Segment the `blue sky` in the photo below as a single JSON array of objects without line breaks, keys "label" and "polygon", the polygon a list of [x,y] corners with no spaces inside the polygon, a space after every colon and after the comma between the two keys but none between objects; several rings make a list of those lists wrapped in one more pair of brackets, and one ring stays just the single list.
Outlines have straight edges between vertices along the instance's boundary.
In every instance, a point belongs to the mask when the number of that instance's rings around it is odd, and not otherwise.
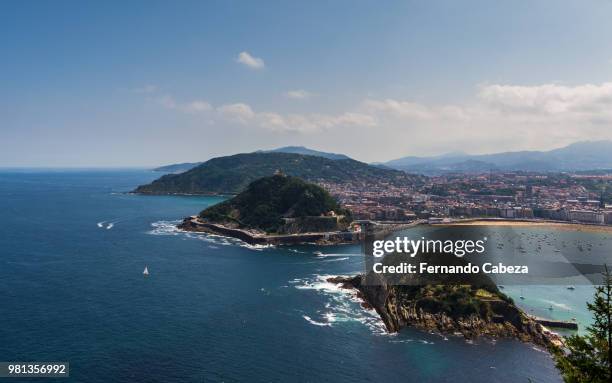
[{"label": "blue sky", "polygon": [[365,161],[382,161],[406,155],[427,155],[460,150],[476,153],[526,149],[549,149],[580,140],[612,139],[612,1],[408,1],[396,2],[336,1],[332,2],[244,1],[114,2],[108,1],[0,2],[0,166],[144,166],[206,159],[221,155],[287,145],[304,145],[323,150],[341,152]]}]

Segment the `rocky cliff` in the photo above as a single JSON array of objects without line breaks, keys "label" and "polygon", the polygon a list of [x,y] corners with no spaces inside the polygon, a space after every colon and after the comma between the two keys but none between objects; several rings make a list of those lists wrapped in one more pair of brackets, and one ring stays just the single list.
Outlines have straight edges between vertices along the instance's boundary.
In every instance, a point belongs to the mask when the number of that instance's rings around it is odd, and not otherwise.
[{"label": "rocky cliff", "polygon": [[[547,330],[524,313],[493,286],[482,288],[467,286],[425,286],[387,285],[384,279],[366,281],[365,276],[359,275],[351,278],[342,277],[330,278],[330,282],[343,284],[343,288],[355,288],[365,307],[376,309],[389,332],[397,332],[406,327],[411,327],[448,334],[462,335],[469,340],[482,336],[497,338],[514,338],[549,348],[560,345],[561,338]],[[367,277],[377,278],[371,275]]]}]

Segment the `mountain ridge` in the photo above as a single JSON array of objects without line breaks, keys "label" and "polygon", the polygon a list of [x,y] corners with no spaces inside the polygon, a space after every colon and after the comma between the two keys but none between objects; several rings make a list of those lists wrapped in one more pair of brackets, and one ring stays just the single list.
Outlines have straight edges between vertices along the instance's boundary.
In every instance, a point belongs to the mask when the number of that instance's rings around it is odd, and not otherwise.
[{"label": "mountain ridge", "polygon": [[325,152],[312,149],[302,146],[287,146],[269,150],[260,150],[255,152],[269,153],[273,152],[290,153],[297,154],[310,155],[322,157],[334,160],[340,160],[351,159],[351,158],[343,154],[329,152]]},{"label": "mountain ridge", "polygon": [[522,151],[493,153],[489,154],[473,155],[461,153],[454,153],[437,156],[425,157],[407,156],[381,164],[395,169],[426,174],[433,174],[451,172],[512,171],[565,171],[592,170],[612,168],[612,141],[606,140],[599,141],[581,141],[559,148],[546,151]]},{"label": "mountain ridge", "polygon": [[[268,150],[258,150],[253,153],[274,153],[278,152],[285,153],[299,154],[316,156],[336,160],[352,159],[351,158],[343,154],[319,151],[302,146],[287,146]],[[186,162],[166,165],[157,167],[151,170],[170,174],[176,174],[184,172],[202,164],[207,161],[201,161],[199,162]]]},{"label": "mountain ridge", "polygon": [[166,174],[149,184],[140,186],[133,192],[144,194],[235,194],[245,189],[249,183],[259,178],[273,175],[279,170],[288,175],[298,177],[310,182],[346,183],[352,182],[363,183],[384,182],[399,185],[407,185],[419,181],[422,177],[410,175],[398,170],[381,168],[351,159],[335,160],[317,156],[276,152],[254,152],[214,158],[185,172],[177,174]]}]

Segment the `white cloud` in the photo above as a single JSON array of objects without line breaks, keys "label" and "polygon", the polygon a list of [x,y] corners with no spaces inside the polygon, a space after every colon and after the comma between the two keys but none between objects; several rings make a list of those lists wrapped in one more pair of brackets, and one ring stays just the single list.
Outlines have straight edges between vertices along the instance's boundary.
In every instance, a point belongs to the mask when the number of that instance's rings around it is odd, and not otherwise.
[{"label": "white cloud", "polygon": [[315,114],[283,114],[275,112],[255,112],[249,105],[242,103],[223,105],[217,108],[219,115],[226,121],[248,125],[255,127],[277,132],[290,132],[311,133],[343,126],[345,127],[358,126],[366,127],[375,126],[376,123],[372,117],[367,115],[356,113],[344,113],[337,115]]},{"label": "white cloud", "polygon": [[[550,84],[526,86],[491,84],[479,87],[473,102],[458,104],[427,104],[406,100],[384,99],[380,100],[370,99],[363,102],[359,109],[378,120],[379,134],[384,137],[396,137],[410,143],[410,151],[397,149],[397,157],[408,153],[421,154],[460,150],[477,153],[530,149],[550,149],[581,140],[612,139],[612,83],[603,83],[598,85],[588,84],[573,86]],[[395,144],[390,142],[389,147],[390,153]]]},{"label": "white cloud", "polygon": [[192,113],[199,113],[208,111],[212,109],[211,104],[206,101],[202,100],[195,100],[185,103],[180,103],[175,100],[171,95],[165,95],[157,99],[157,100],[161,105],[168,109],[173,109],[185,112]]},{"label": "white cloud", "polygon": [[423,120],[428,120],[434,118],[436,115],[434,111],[429,107],[424,105],[408,101],[403,101],[391,99],[378,100],[368,99],[363,102],[363,106],[368,113],[377,114],[385,114],[403,118]]},{"label": "white cloud", "polygon": [[575,86],[565,86],[553,84],[547,84],[535,86],[491,85],[482,86],[479,93],[480,99],[488,105],[503,111],[519,112],[553,116],[575,113],[598,114],[604,113],[608,115],[612,104],[612,83],[604,83],[599,85],[587,84]]},{"label": "white cloud", "polygon": [[339,127],[375,127],[377,123],[373,116],[358,112],[346,112],[335,115],[314,113],[310,114],[299,114],[294,113],[286,114],[270,111],[256,111],[249,105],[245,103],[237,103],[225,104],[215,107],[206,101],[196,100],[185,103],[177,102],[172,96],[166,95],[156,100],[165,108],[191,114],[206,113],[208,122],[223,122],[242,125],[277,132],[289,132],[312,133]]},{"label": "white cloud", "polygon": [[208,111],[212,109],[212,105],[207,102],[202,100],[195,100],[188,103],[183,106],[184,110],[189,112],[196,113]]},{"label": "white cloud", "polygon": [[255,113],[249,105],[242,103],[231,104],[223,105],[217,108],[217,110],[221,116],[229,120],[238,122],[245,123],[253,119],[256,115]]},{"label": "white cloud", "polygon": [[292,90],[288,91],[285,93],[285,97],[292,99],[296,99],[301,100],[312,98],[313,94],[307,91],[302,89],[297,89],[299,90]]},{"label": "white cloud", "polygon": [[379,160],[407,155],[423,155],[460,150],[476,153],[534,149],[550,149],[581,140],[612,139],[612,82],[597,85],[587,84],[572,86],[550,84],[527,86],[491,84],[477,87],[470,102],[451,104],[424,103],[408,99],[365,99],[353,107],[333,113],[289,113],[277,110],[258,110],[247,103],[230,103],[214,107],[203,100],[179,103],[169,96],[161,97],[158,101],[167,108],[183,112],[202,112],[208,121],[214,121],[218,127],[227,124],[260,130],[260,137],[275,138],[274,133],[299,133],[304,135],[304,140],[337,142],[350,147],[364,159]]},{"label": "white cloud", "polygon": [[255,69],[263,69],[265,66],[264,60],[260,58],[255,57],[245,51],[242,51],[238,56],[236,60],[237,62],[242,64],[250,68]]},{"label": "white cloud", "polygon": [[410,101],[397,100],[391,99],[378,100],[372,99],[367,99],[362,104],[362,108],[369,113],[375,115],[382,115],[402,119],[409,121],[417,121],[454,120],[464,120],[469,118],[464,107],[453,105],[427,105]]}]

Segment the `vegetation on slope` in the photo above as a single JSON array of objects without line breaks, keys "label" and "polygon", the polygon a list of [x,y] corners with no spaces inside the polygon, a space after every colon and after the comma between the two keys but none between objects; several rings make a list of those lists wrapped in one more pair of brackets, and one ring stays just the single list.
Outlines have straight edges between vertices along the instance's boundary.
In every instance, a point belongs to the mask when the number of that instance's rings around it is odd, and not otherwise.
[{"label": "vegetation on slope", "polygon": [[[242,192],[233,198],[208,208],[201,212],[199,217],[208,222],[227,224],[243,228],[253,228],[269,232],[281,232],[287,224],[282,218],[295,219],[302,219],[302,224],[309,224],[298,231],[311,231],[313,226],[320,226],[324,229],[336,229],[337,221],[335,217],[329,215],[330,211],[340,215],[348,214],[327,191],[316,185],[304,181],[295,177],[280,175],[275,175],[270,177],[264,177],[253,182]],[[310,220],[305,219],[312,216]]]},{"label": "vegetation on slope", "polygon": [[612,381],[612,276],[606,266],[601,285],[595,287],[593,302],[587,303],[588,310],[592,313],[593,323],[588,326],[584,335],[575,334],[567,338],[564,347],[555,352],[556,364],[563,376],[564,381],[570,383],[607,383]]},{"label": "vegetation on slope", "polygon": [[407,184],[419,180],[414,176],[408,175],[400,171],[380,168],[350,159],[340,160],[333,160],[322,157],[289,153],[263,153],[259,152],[214,158],[186,172],[179,174],[168,174],[147,185],[139,186],[134,192],[149,194],[235,194],[245,189],[249,183],[259,178],[273,175],[280,168],[284,173],[313,182],[331,182],[338,183],[357,182],[362,183],[385,182],[392,184]]}]

